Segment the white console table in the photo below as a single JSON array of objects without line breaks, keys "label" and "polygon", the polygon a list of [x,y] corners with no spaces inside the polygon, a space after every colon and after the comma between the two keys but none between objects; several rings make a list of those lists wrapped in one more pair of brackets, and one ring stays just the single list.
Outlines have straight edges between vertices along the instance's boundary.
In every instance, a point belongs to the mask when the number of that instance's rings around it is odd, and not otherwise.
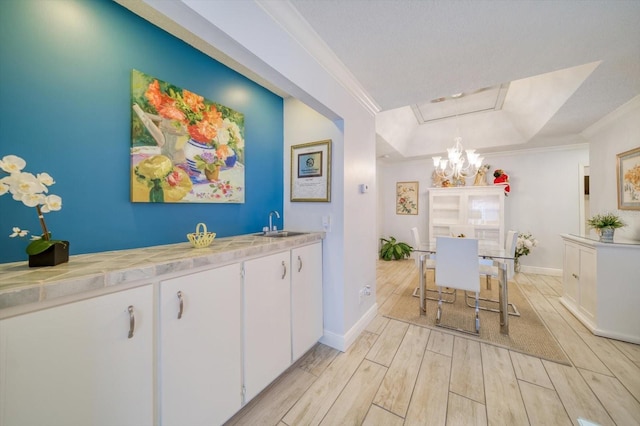
[{"label": "white console table", "polygon": [[612,243],[602,243],[592,237],[561,234],[564,244],[563,295],[559,301],[595,335],[640,344],[640,242],[632,241],[616,241]]}]

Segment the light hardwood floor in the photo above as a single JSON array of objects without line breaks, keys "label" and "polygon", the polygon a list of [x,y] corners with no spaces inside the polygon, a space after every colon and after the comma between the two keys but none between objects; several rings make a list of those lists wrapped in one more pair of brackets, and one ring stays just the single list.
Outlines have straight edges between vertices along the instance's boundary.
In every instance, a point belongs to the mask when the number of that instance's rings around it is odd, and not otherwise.
[{"label": "light hardwood floor", "polygon": [[594,336],[558,302],[561,291],[561,278],[521,273],[514,278],[570,358],[572,366],[565,366],[448,333],[388,319],[384,315],[397,299],[402,288],[414,285],[417,273],[413,260],[387,262],[380,261],[377,266],[377,292],[378,314],[347,352],[342,353],[319,343],[229,421],[228,425],[415,425],[577,425],[577,418],[584,418],[601,425],[640,425],[640,346]]}]

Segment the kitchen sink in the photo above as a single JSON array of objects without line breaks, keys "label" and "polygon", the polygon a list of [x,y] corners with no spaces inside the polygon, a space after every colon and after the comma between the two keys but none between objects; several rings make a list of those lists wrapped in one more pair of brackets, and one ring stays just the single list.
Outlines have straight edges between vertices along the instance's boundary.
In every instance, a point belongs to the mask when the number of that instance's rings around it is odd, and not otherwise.
[{"label": "kitchen sink", "polygon": [[280,231],[273,231],[269,233],[264,233],[262,232],[254,235],[273,238],[283,238],[309,234],[307,233],[309,232],[304,232],[290,231],[282,230]]}]

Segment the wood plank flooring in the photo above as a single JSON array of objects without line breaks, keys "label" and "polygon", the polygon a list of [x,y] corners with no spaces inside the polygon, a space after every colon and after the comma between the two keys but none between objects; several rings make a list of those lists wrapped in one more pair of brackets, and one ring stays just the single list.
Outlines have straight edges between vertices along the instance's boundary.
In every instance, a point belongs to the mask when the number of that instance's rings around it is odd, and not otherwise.
[{"label": "wood plank flooring", "polygon": [[571,360],[572,366],[558,364],[441,331],[411,325],[383,317],[402,290],[408,287],[417,273],[414,260],[378,262],[376,295],[379,313],[347,352],[342,353],[319,343],[231,419],[226,425],[270,425],[287,426],[310,425],[539,425],[576,425],[579,417],[602,425],[640,425],[640,346],[594,336],[557,301],[562,289],[561,278],[520,273],[514,278]]}]

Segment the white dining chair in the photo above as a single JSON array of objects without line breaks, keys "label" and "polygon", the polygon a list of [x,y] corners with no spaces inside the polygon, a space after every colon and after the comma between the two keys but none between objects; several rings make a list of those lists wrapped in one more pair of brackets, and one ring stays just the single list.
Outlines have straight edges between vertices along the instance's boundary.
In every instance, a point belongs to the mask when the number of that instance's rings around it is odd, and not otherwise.
[{"label": "white dining chair", "polygon": [[[417,227],[412,227],[411,230],[414,241],[414,248],[426,250],[429,246],[421,242],[418,229]],[[436,266],[436,262],[434,254],[429,254],[426,259],[424,268],[425,280],[426,283],[426,275],[429,270],[435,270]],[[446,290],[442,292],[448,295],[452,295],[453,299],[445,299],[444,303],[454,303],[455,301],[456,294],[455,290]],[[416,287],[412,295],[414,297],[420,297],[420,287]],[[420,253],[415,253],[416,266],[419,267],[420,257]],[[425,295],[425,299],[433,300],[437,301],[439,299],[435,297],[430,297]],[[424,289],[428,292],[432,292],[435,290],[428,289]]]},{"label": "white dining chair", "polygon": [[435,281],[439,294],[438,307],[436,317],[436,325],[465,332],[472,333],[471,331],[455,327],[448,326],[441,323],[442,313],[442,288],[458,289],[467,292],[475,291],[475,334],[479,333],[480,326],[479,313],[479,302],[480,284],[478,254],[478,239],[469,238],[436,237],[436,260]]},{"label": "white dining chair", "polygon": [[[411,230],[414,242],[414,250],[428,250],[428,245],[422,243],[420,237],[419,232],[417,227],[412,227]],[[425,269],[435,269],[435,260],[430,256],[426,259]],[[416,265],[418,265],[420,253],[416,253],[415,259],[416,261]]]},{"label": "white dining chair", "polygon": [[[472,225],[451,225],[449,228],[450,236],[460,238],[476,238],[475,233],[475,227]],[[480,270],[480,275],[484,275],[486,278],[486,287],[489,291],[491,288],[491,281],[490,276],[493,271],[491,268],[493,264],[492,259],[485,259],[479,258]]]},{"label": "white dining chair", "polygon": [[[499,267],[493,264],[493,260],[490,264],[480,264],[480,275],[484,275],[486,277],[487,289],[491,290],[491,279],[494,278],[499,279]],[[517,231],[509,230],[507,234],[507,239],[505,242],[505,254],[511,257],[514,257],[517,244],[518,233]],[[509,259],[496,259],[495,262],[507,264],[507,282],[514,277],[514,261]],[[521,316],[515,304],[508,302],[508,308],[511,308],[508,313],[509,315],[516,316]],[[479,308],[482,310],[500,313],[499,309],[482,306]],[[499,303],[499,301],[495,299],[481,297],[480,300],[488,302]],[[466,306],[473,307],[469,302],[472,297],[473,296],[465,294]]]}]

